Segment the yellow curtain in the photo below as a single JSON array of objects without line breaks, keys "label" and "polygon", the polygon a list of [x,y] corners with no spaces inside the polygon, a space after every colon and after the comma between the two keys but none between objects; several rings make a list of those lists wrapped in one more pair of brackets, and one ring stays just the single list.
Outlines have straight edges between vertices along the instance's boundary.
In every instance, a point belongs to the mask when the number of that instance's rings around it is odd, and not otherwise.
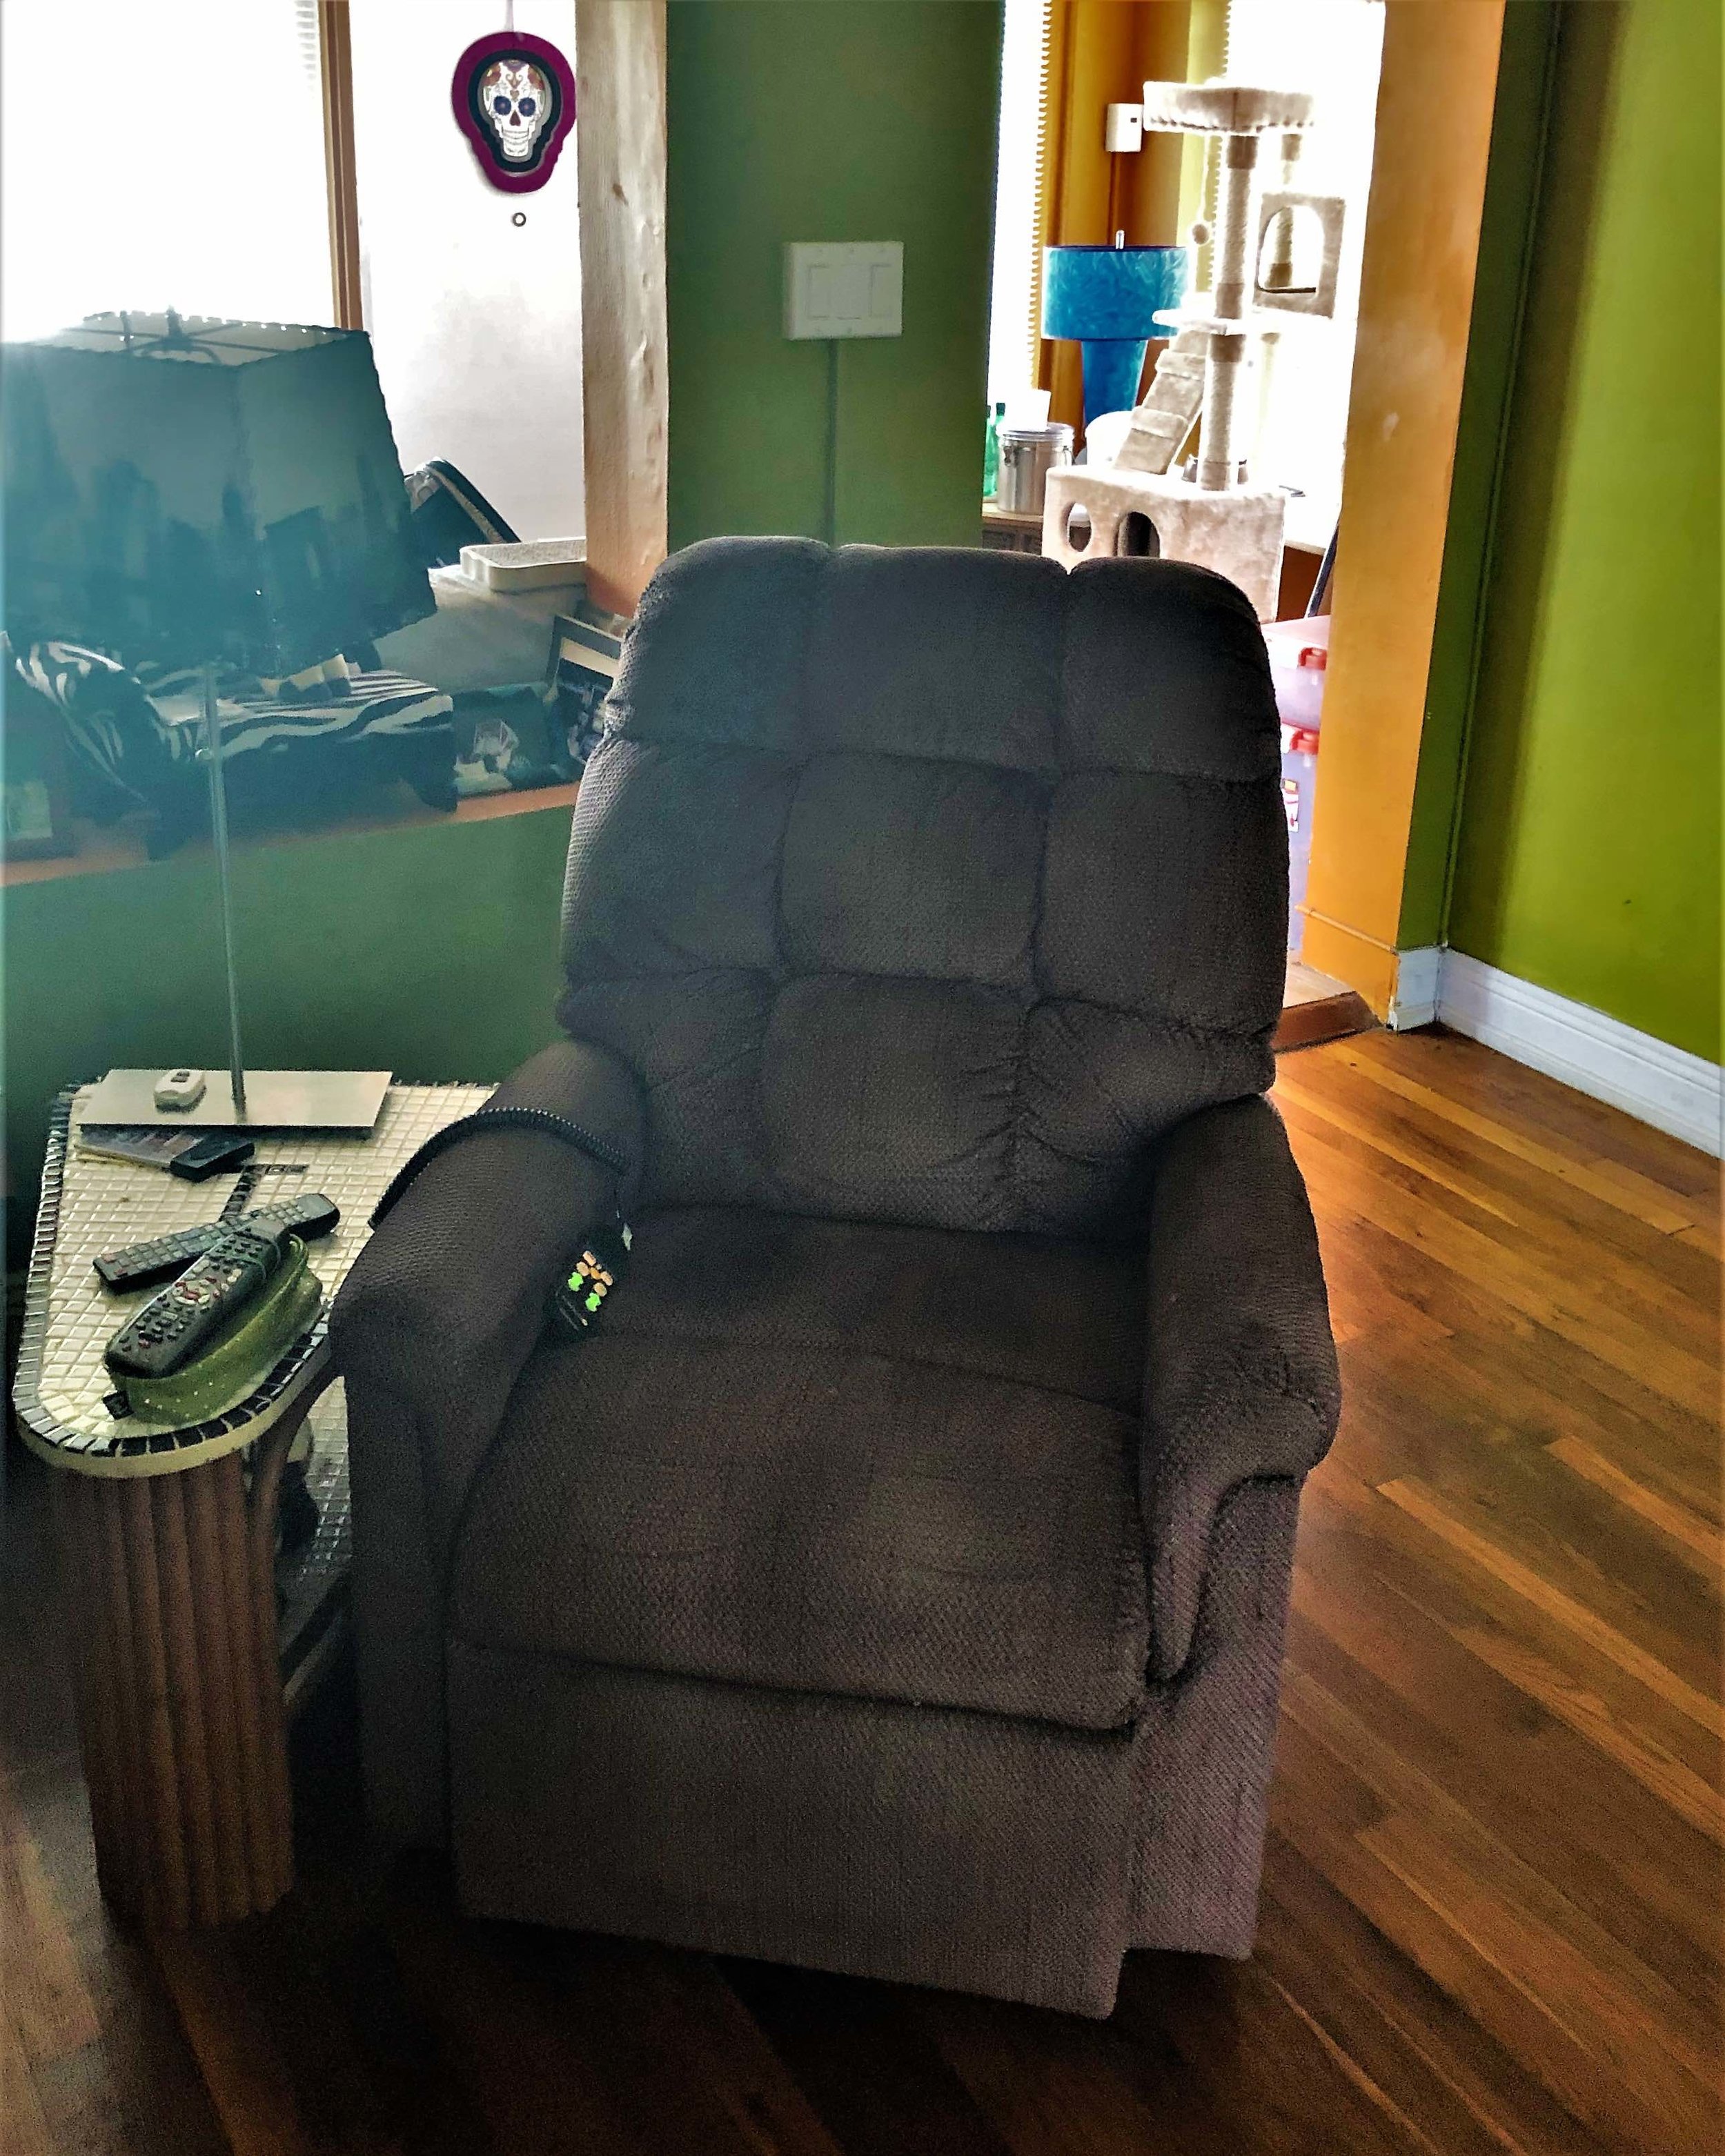
[{"label": "yellow curtain", "polygon": [[1226,0],[1049,0],[1044,63],[1042,126],[1039,144],[1036,247],[1032,330],[1038,346],[1037,382],[1050,389],[1051,417],[1070,422],[1082,439],[1081,355],[1076,343],[1040,338],[1041,249],[1048,244],[1106,244],[1122,231],[1127,244],[1165,244],[1180,242],[1202,192],[1202,142],[1166,135],[1147,136],[1138,153],[1111,156],[1103,148],[1106,107],[1111,102],[1139,102],[1146,80],[1199,80],[1220,71]]}]

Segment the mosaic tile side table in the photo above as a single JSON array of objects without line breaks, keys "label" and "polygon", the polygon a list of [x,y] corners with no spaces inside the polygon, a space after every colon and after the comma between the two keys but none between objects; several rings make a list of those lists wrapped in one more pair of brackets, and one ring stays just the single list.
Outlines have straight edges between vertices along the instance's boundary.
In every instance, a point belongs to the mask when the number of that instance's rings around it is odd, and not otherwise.
[{"label": "mosaic tile side table", "polygon": [[[56,1102],[28,1289],[14,1403],[25,1443],[57,1467],[55,1514],[99,1876],[107,1898],[146,1924],[168,1930],[228,1921],[270,1908],[292,1884],[292,1852],[275,1566],[276,1514],[284,1466],[295,1438],[331,1375],[326,1326],[330,1303],[369,1233],[370,1212],[395,1171],[435,1130],[483,1105],[491,1086],[393,1085],[372,1132],[262,1135],[244,1177],[190,1184],[151,1168],[85,1153],[76,1142],[84,1088]],[[101,1359],[106,1340],[149,1291],[119,1297],[104,1291],[91,1264],[97,1253],[316,1190],[333,1199],[342,1215],[333,1235],[310,1246],[311,1263],[326,1291],[321,1316],[249,1399],[226,1414],[186,1429],[112,1417],[104,1402],[113,1384]],[[345,1503],[345,1447],[338,1462]]]}]

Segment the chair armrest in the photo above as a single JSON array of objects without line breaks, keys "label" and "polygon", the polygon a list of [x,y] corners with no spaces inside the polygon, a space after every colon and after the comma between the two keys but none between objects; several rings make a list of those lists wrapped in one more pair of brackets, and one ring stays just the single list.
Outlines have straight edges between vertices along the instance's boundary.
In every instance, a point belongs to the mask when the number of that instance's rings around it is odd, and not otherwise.
[{"label": "chair armrest", "polygon": [[1327,1452],[1339,1417],[1339,1380],[1317,1235],[1302,1179],[1280,1119],[1267,1101],[1256,1096],[1202,1111],[1174,1128],[1158,1147],[1150,1211],[1146,1376],[1140,1490],[1150,1591],[1152,1676],[1165,1681],[1184,1666],[1194,1635],[1214,1520],[1228,1492],[1249,1479],[1301,1479]]},{"label": "chair armrest", "polygon": [[518,1129],[475,1135],[426,1165],[362,1251],[335,1301],[330,1328],[335,1364],[351,1387],[388,1393],[408,1408],[418,1434],[427,1523],[434,1558],[446,1553],[470,1479],[498,1430],[511,1389],[542,1334],[555,1270],[583,1230],[619,1204],[627,1211],[639,1184],[645,1122],[637,1081],[612,1053],[583,1042],[561,1042],[530,1060],[493,1096],[493,1105],[542,1107],[578,1122],[618,1147],[632,1164],[626,1180],[552,1136]]}]

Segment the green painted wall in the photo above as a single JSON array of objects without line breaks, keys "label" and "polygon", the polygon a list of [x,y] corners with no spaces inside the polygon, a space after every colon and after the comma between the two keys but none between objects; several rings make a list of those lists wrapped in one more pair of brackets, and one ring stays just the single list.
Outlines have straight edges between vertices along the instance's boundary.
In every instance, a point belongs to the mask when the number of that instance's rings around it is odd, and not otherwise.
[{"label": "green painted wall", "polygon": [[1560,12],[1542,192],[1467,749],[1447,928],[1452,947],[1712,1060],[1720,1056],[1720,16],[1716,0],[1571,0]]},{"label": "green painted wall", "polygon": [[1516,0],[1505,12],[1462,397],[1399,926],[1398,947],[1407,951],[1444,940],[1469,720],[1495,556],[1497,509],[1543,180],[1561,0]]},{"label": "green painted wall", "polygon": [[[391,1068],[405,1077],[501,1077],[555,1035],[557,921],[570,815],[564,808],[470,824],[424,824],[243,845],[236,855],[234,880],[246,1059],[259,1067]],[[226,1065],[226,1023],[213,864],[206,848],[130,870],[28,884],[5,893],[5,1072],[12,1189],[27,1202],[36,1184],[49,1096],[112,1066]]]},{"label": "green painted wall", "polygon": [[781,245],[789,239],[901,239],[905,245],[904,336],[840,346],[835,505],[840,540],[975,544],[978,528],[1001,13],[994,0],[927,0],[925,4],[874,4],[869,0],[674,0],[668,11],[668,297],[670,333],[670,531],[673,547],[721,532],[821,532],[824,500],[828,346],[783,338]]}]

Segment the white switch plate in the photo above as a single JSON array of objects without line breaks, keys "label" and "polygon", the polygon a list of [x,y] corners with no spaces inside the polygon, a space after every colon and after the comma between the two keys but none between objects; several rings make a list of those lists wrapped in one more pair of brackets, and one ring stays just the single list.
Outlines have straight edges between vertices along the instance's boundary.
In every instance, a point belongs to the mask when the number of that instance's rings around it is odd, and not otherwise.
[{"label": "white switch plate", "polygon": [[900,242],[873,243],[787,243],[784,249],[784,336],[795,340],[896,336],[901,334],[903,247]]},{"label": "white switch plate", "polygon": [[1111,103],[1106,106],[1105,126],[1105,149],[1107,153],[1138,152],[1142,147],[1142,107],[1141,104]]}]

